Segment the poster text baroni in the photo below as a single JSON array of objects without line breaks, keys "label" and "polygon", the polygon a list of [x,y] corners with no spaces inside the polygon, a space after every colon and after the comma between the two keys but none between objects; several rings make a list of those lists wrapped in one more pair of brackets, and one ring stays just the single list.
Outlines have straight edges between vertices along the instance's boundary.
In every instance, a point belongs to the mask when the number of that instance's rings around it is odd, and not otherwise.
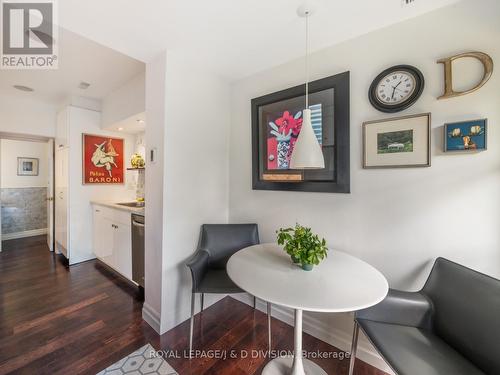
[{"label": "poster text baroni", "polygon": [[120,177],[110,177],[105,174],[106,173],[100,172],[90,171],[88,181],[91,183],[120,183],[122,182]]}]

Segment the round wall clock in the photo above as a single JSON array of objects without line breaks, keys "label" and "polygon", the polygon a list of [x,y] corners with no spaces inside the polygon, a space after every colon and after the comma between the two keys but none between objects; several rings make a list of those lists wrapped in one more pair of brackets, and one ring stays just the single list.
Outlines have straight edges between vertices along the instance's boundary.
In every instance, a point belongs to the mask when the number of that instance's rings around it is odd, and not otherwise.
[{"label": "round wall clock", "polygon": [[401,111],[408,108],[416,102],[421,95],[424,87],[424,78],[422,73],[415,67],[407,65],[398,65],[385,70],[376,77],[372,83],[369,90],[369,99],[372,105],[380,111],[388,113]]}]

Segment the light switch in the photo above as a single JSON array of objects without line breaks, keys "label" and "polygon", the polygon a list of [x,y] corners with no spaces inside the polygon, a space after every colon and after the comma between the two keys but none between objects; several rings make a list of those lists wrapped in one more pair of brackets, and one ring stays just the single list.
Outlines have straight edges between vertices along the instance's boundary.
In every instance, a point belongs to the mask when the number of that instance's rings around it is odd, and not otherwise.
[{"label": "light switch", "polygon": [[156,163],[157,153],[157,148],[155,147],[149,150],[151,151],[149,152],[150,156],[150,161],[153,165],[154,164]]}]

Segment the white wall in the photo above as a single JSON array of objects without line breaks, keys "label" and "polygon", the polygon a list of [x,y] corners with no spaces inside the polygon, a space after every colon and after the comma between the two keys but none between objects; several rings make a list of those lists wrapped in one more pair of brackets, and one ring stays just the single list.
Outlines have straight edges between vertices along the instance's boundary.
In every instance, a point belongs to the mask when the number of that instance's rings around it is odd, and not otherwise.
[{"label": "white wall", "polygon": [[[421,287],[435,258],[439,256],[446,257],[495,276],[500,277],[500,237],[498,229],[500,221],[500,99],[498,66],[500,62],[500,4],[492,0],[461,3],[363,36],[311,55],[311,79],[317,79],[345,71],[351,71],[351,194],[335,194],[253,191],[251,187],[251,99],[263,95],[303,83],[303,61],[294,61],[237,82],[232,88],[230,160],[230,222],[258,221],[262,242],[275,241],[275,230],[282,226],[292,225],[297,221],[324,236],[331,247],[348,252],[368,262],[383,272],[392,287],[413,290]],[[402,63],[414,65],[421,69],[426,79],[426,87],[420,101],[399,115],[432,112],[432,168],[413,169],[362,170],[362,121],[392,117],[376,111],[370,104],[367,97],[368,88],[375,76],[385,68]],[[470,95],[448,100],[435,100],[443,92],[443,67],[435,63],[437,59],[472,50],[482,51],[491,55],[497,66],[492,78],[482,89]],[[442,153],[443,123],[485,117],[489,119],[488,151],[474,154],[446,154]],[[346,314],[306,314],[306,329],[344,349],[348,349],[351,336],[352,317]],[[477,78],[477,65],[458,64],[455,76],[462,88],[464,81]],[[363,351],[362,356],[373,363],[379,363]]]},{"label": "white wall", "polygon": [[[165,196],[164,206],[166,213],[164,228],[165,241],[164,246],[165,252],[164,286],[162,304],[162,320],[166,319],[166,329],[172,328],[190,316],[190,306],[191,277],[185,265],[186,261],[196,249],[200,227],[204,223],[226,223],[228,219],[228,169],[230,112],[228,108],[230,102],[229,85],[220,78],[210,73],[199,70],[177,55],[172,53],[167,55],[167,70],[165,146]],[[207,305],[215,300],[208,298]]]},{"label": "white wall", "polygon": [[151,162],[149,155],[146,160],[145,179],[145,216],[146,220],[145,231],[145,300],[143,310],[143,318],[158,332],[164,333],[166,331],[161,317],[162,309],[162,289],[166,288],[163,282],[163,262],[166,255],[164,248],[164,225],[165,221],[164,198],[165,141],[166,109],[166,53],[162,53],[146,65],[146,109],[148,120],[148,128],[145,136],[145,140],[148,150],[156,150],[155,161]]},{"label": "white wall", "polygon": [[145,73],[143,72],[132,79],[117,89],[105,96],[102,100],[102,127],[106,128],[131,116],[145,112]]},{"label": "white wall", "polygon": [[145,160],[146,156],[146,134],[145,132],[141,132],[135,135],[135,153],[137,153],[143,157]]},{"label": "white wall", "polygon": [[[185,262],[196,250],[201,223],[226,223],[228,216],[228,167],[229,101],[229,85],[218,77],[192,66],[175,53],[168,53],[147,66],[147,118],[146,144],[148,148],[157,147],[159,160],[153,171],[149,162],[146,171],[146,201],[163,208],[161,212],[150,204],[146,204],[147,231],[146,236],[152,235],[151,242],[146,242],[146,257],[155,256],[157,264],[163,262],[161,300],[161,333],[186,320],[190,314],[191,279]],[[148,301],[149,268],[154,268],[150,260],[146,260],[146,306],[152,305]],[[162,261],[158,254],[151,254],[150,243],[163,246]],[[163,192],[152,184],[158,184],[163,180]],[[150,231],[163,229],[163,237]],[[166,75],[162,76],[161,65],[166,66]],[[163,109],[157,99],[163,99]],[[157,229],[157,223],[162,220],[162,226]],[[208,299],[208,305],[216,299]],[[166,84],[163,90],[160,83]]]},{"label": "white wall", "polygon": [[[45,142],[34,142],[4,139],[0,139],[1,144],[0,147],[1,152],[0,159],[1,165],[0,167],[1,175],[0,179],[2,188],[15,188],[38,187],[47,187],[48,181],[48,144]],[[26,157],[39,159],[39,172],[38,176],[17,176],[17,157]]]},{"label": "white wall", "polygon": [[57,109],[55,105],[33,98],[32,93],[19,93],[13,90],[0,90],[0,132],[43,136],[50,137],[55,137],[56,115]]}]

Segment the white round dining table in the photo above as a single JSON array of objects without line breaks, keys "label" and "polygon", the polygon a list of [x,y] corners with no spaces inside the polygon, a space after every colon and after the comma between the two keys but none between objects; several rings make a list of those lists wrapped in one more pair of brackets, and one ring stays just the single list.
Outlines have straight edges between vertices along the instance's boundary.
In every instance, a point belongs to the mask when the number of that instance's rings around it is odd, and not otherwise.
[{"label": "white round dining table", "polygon": [[235,284],[250,294],[270,303],[290,308],[295,310],[294,343],[294,357],[282,357],[271,360],[263,370],[262,375],[284,374],[289,375],[306,375],[327,374],[320,366],[303,357],[302,344],[302,312],[307,311],[332,313],[357,311],[375,305],[384,299],[388,292],[388,283],[382,273],[364,261],[341,251],[329,250],[327,258],[311,271],[304,271],[298,266],[292,263],[290,256],[277,244],[267,243],[248,247],[237,252],[228,261],[227,272]]}]

